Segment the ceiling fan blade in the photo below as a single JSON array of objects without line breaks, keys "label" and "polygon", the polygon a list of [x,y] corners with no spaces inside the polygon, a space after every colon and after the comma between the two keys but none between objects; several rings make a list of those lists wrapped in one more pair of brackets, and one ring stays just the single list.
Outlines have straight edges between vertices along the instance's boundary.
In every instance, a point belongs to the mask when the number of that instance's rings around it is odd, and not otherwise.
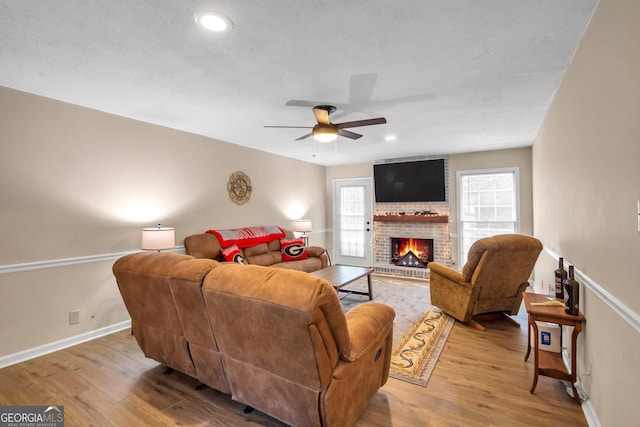
[{"label": "ceiling fan blade", "polygon": [[325,102],[304,100],[293,99],[288,101],[284,104],[287,106],[291,106],[308,107],[312,108],[318,105],[325,104],[323,103]]},{"label": "ceiling fan blade", "polygon": [[349,104],[363,104],[371,101],[376,82],[378,77],[378,73],[368,73],[364,74],[359,74],[350,76]]},{"label": "ceiling fan blade", "polygon": [[357,139],[362,137],[363,135],[353,132],[343,129],[338,129],[338,134],[344,137],[346,137],[352,139]]},{"label": "ceiling fan blade", "polygon": [[311,134],[313,133],[309,133],[307,134],[295,139],[294,141],[299,141],[307,138],[313,135]]},{"label": "ceiling fan blade", "polygon": [[386,118],[375,118],[373,119],[369,119],[353,121],[349,122],[337,123],[333,124],[339,129],[372,125],[383,124],[387,123]]},{"label": "ceiling fan blade", "polygon": [[266,128],[298,128],[307,129],[311,129],[314,127],[308,126],[263,126]]},{"label": "ceiling fan blade", "polygon": [[323,124],[327,125],[331,124],[329,118],[329,114],[327,110],[318,108],[313,108],[313,111],[315,116],[318,123],[319,124]]}]

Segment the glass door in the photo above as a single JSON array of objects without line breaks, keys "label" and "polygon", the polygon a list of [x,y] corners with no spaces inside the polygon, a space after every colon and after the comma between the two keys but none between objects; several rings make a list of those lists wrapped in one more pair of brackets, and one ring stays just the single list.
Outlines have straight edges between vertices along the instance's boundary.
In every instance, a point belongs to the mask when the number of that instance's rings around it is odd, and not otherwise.
[{"label": "glass door", "polygon": [[372,178],[359,178],[357,179],[334,180],[333,187],[334,208],[333,217],[333,232],[334,263],[339,264],[361,266],[371,266],[373,261],[373,246],[372,239],[373,235]]}]

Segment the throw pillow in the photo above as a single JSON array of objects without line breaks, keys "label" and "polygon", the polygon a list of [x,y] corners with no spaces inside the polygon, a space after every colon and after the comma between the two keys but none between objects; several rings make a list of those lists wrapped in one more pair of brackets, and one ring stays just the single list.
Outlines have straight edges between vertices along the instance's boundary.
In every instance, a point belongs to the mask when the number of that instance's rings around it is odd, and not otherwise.
[{"label": "throw pillow", "polygon": [[221,253],[224,259],[229,262],[234,262],[244,264],[244,259],[240,250],[236,244],[230,246],[221,250]]},{"label": "throw pillow", "polygon": [[308,258],[308,254],[306,249],[304,245],[303,239],[280,239],[281,249],[283,261],[291,261],[300,260]]}]

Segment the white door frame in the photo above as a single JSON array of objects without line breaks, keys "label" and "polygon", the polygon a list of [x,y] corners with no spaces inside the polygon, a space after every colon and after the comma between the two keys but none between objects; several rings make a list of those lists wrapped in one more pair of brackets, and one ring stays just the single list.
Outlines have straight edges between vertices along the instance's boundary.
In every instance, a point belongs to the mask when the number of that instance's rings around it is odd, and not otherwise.
[{"label": "white door frame", "polygon": [[[373,177],[365,177],[363,178],[339,179],[333,180],[333,258],[334,264],[340,264],[362,266],[373,266]],[[362,247],[362,253],[357,255],[343,254],[342,247],[341,218],[341,203],[340,196],[342,187],[364,187],[364,198],[362,206],[362,240],[356,243]]]}]

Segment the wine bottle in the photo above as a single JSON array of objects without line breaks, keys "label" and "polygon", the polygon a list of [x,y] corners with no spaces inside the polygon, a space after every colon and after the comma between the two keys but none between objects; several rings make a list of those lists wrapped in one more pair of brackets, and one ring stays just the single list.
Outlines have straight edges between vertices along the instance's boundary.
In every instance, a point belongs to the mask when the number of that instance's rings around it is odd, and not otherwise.
[{"label": "wine bottle", "polygon": [[563,285],[564,281],[567,277],[567,273],[564,268],[564,264],[563,257],[559,257],[559,264],[558,269],[554,270],[555,282],[555,292],[557,300],[561,300],[564,298],[564,294]]},{"label": "wine bottle", "polygon": [[564,280],[565,298],[565,313],[573,315],[578,315],[579,311],[579,283],[575,280],[574,275],[574,266],[570,264],[569,269],[568,277]]}]

